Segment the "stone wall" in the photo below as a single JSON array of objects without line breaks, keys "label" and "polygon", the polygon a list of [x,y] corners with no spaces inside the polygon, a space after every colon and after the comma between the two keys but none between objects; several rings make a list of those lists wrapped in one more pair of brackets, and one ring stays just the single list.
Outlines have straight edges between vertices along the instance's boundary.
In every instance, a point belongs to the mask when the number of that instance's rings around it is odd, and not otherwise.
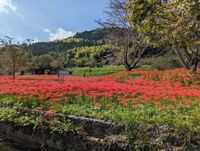
[{"label": "stone wall", "polygon": [[[0,134],[1,135],[24,146],[35,149],[40,149],[46,151],[105,151],[126,151],[131,150],[127,142],[127,137],[122,135],[124,129],[124,125],[119,123],[114,123],[107,121],[96,119],[84,117],[79,117],[70,115],[54,114],[50,116],[59,118],[61,120],[70,120],[75,124],[83,126],[84,132],[80,131],[70,131],[60,134],[51,134],[49,130],[45,130],[39,129],[35,130],[32,126],[18,126],[12,122],[0,121]],[[30,115],[35,114],[46,114],[42,111],[36,111],[25,108],[21,108],[17,107],[18,112],[22,114]],[[1,104],[0,106],[14,107],[11,105]]]}]

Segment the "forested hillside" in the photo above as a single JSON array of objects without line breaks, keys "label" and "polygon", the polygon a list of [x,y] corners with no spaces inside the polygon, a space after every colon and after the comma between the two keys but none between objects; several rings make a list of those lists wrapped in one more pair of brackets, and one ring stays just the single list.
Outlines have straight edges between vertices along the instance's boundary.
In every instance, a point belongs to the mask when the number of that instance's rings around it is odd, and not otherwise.
[{"label": "forested hillside", "polygon": [[104,29],[98,29],[89,31],[81,32],[83,33],[78,33],[73,37],[77,38],[81,38],[93,41],[103,40],[102,39],[106,38],[108,33],[106,29],[102,28]]},{"label": "forested hillside", "polygon": [[73,37],[61,40],[55,41],[46,42],[42,42],[34,43],[29,46],[30,50],[32,51],[34,55],[42,55],[53,51],[54,52],[62,52],[71,49],[79,47],[83,47],[96,46],[103,45],[105,44],[104,39],[106,37],[106,33],[105,29],[96,29],[98,30],[87,31],[82,33],[78,33]]},{"label": "forested hillside", "polygon": [[102,29],[98,29],[89,31],[81,32],[83,33],[78,33],[73,37],[68,38],[61,40],[52,41],[46,42],[41,42],[35,43],[28,45],[28,49],[29,49],[33,56],[33,64],[35,67],[48,66],[58,66],[54,64],[54,60],[61,59],[59,60],[64,60],[64,62],[61,66],[68,67],[76,66],[81,67],[90,66],[90,67],[107,65],[114,64],[120,64],[119,55],[119,48],[116,47],[112,45],[109,45],[106,39],[108,32],[103,27]]}]

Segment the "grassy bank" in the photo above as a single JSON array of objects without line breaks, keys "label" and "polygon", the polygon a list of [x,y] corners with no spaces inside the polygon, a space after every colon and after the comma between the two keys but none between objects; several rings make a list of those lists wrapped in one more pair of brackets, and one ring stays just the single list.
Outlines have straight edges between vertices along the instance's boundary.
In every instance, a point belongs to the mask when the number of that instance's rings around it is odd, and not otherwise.
[{"label": "grassy bank", "polygon": [[[189,107],[185,106],[179,107],[172,109],[169,108],[164,110],[156,108],[150,104],[146,104],[137,108],[133,109],[131,104],[125,107],[117,103],[114,98],[108,102],[104,101],[99,103],[98,105],[88,98],[87,97],[77,98],[73,96],[66,100],[57,103],[51,104],[47,102],[41,102],[35,99],[22,100],[17,97],[11,96],[1,96],[0,102],[5,104],[14,103],[16,106],[25,107],[42,110],[52,110],[57,113],[60,113],[68,115],[73,115],[89,117],[100,119],[110,120],[114,122],[119,122],[125,124],[126,128],[124,132],[129,138],[130,144],[140,146],[140,149],[143,148],[153,147],[158,148],[166,143],[167,139],[173,139],[172,141],[179,141],[180,146],[186,143],[190,143],[191,139],[195,136],[199,141],[200,131],[200,108],[199,104],[194,104]],[[13,109],[4,108],[0,107],[0,121],[5,120],[14,121],[18,124],[25,125],[33,124],[36,128],[39,127],[50,127],[53,131],[62,132],[66,130],[71,130],[75,129],[70,121],[67,121],[63,123],[58,121],[45,122],[45,120],[40,117],[34,117],[22,116],[17,112]],[[109,103],[112,102],[112,105]]]}]

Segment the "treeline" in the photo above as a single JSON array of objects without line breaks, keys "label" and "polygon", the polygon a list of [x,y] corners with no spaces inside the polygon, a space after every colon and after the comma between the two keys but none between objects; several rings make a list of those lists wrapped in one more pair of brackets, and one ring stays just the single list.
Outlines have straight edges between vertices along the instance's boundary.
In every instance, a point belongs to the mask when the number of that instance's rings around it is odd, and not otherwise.
[{"label": "treeline", "polygon": [[75,67],[99,67],[108,64],[116,64],[120,62],[121,61],[117,60],[117,55],[116,55],[119,50],[115,47],[107,45],[101,45],[97,46],[92,46],[78,47],[60,52],[58,52],[52,51],[43,55],[34,55],[32,61],[32,66],[33,68],[46,67],[53,67],[58,68]]},{"label": "treeline", "polygon": [[[29,72],[33,73],[35,70],[40,69],[62,69],[72,67],[99,67],[110,64],[117,65],[115,64],[120,64],[120,60],[118,57],[119,48],[110,45],[102,44],[100,45],[85,46],[80,45],[80,47],[77,46],[71,49],[65,49],[57,51],[49,51],[46,53],[38,55],[34,52],[31,48],[32,45],[22,44],[24,45],[7,45],[4,47],[0,49],[0,74],[13,74],[16,72]],[[72,38],[68,39],[63,40],[68,42],[72,40]],[[73,42],[76,40],[81,40],[74,37]]]},{"label": "treeline", "polygon": [[81,38],[92,41],[97,41],[107,38],[109,33],[108,34],[108,30],[104,28],[99,28],[101,29],[90,30],[92,31],[86,31],[81,33],[77,33],[74,37],[75,38]]},{"label": "treeline", "polygon": [[42,55],[46,54],[50,52],[60,52],[75,48],[76,47],[91,46],[98,45],[100,44],[96,41],[92,41],[80,38],[71,38],[67,39],[58,41],[48,42],[42,42],[34,43],[29,45],[29,49],[32,51],[34,55]]}]

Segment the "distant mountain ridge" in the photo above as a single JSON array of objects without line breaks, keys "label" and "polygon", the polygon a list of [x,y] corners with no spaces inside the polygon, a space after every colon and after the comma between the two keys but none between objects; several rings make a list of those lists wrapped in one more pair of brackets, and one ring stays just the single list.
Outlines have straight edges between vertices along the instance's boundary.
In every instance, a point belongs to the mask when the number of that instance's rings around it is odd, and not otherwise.
[{"label": "distant mountain ridge", "polygon": [[53,41],[45,42],[39,42],[29,45],[30,50],[32,51],[34,55],[43,55],[52,51],[57,52],[67,51],[67,50],[79,47],[83,47],[96,46],[103,45],[105,44],[104,39],[107,36],[106,31],[105,29],[95,29],[97,30],[86,31],[81,33],[77,33],[74,37],[67,38],[62,40]]},{"label": "distant mountain ridge", "polygon": [[77,33],[74,37],[75,38],[79,38],[86,39],[92,41],[96,41],[101,40],[105,38],[106,38],[107,34],[106,29],[102,28],[93,30],[89,31],[86,31],[81,33]]}]

